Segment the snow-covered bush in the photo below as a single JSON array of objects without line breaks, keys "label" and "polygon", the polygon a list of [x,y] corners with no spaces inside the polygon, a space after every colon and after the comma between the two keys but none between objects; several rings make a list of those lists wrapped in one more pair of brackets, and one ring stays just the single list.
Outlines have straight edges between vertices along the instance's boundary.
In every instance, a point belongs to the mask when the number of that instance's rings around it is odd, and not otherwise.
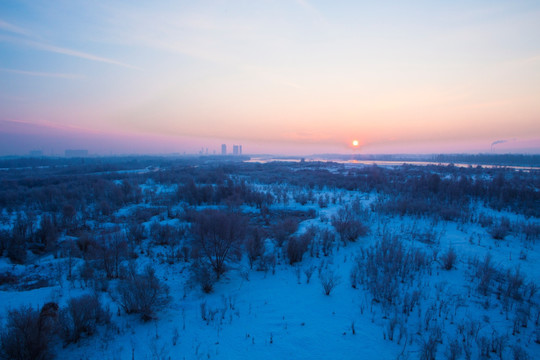
[{"label": "snow-covered bush", "polygon": [[7,249],[9,243],[10,237],[9,232],[4,230],[0,230],[0,254],[3,254],[5,249]]},{"label": "snow-covered bush", "polygon": [[449,341],[446,349],[445,354],[447,360],[455,360],[459,359],[462,353],[462,348],[460,343],[458,339],[454,339],[450,341]]},{"label": "snow-covered bush", "polygon": [[510,298],[514,300],[519,301],[523,299],[523,291],[525,283],[525,279],[519,268],[517,268],[512,271],[508,270],[502,279],[500,287],[500,291],[505,298]]},{"label": "snow-covered bush", "polygon": [[321,246],[322,251],[324,256],[328,256],[332,254],[332,251],[334,246],[335,238],[335,234],[334,232],[329,230],[330,229],[323,229],[319,234]]},{"label": "snow-covered bush", "polygon": [[402,241],[396,237],[385,233],[382,238],[374,245],[362,251],[361,256],[357,257],[355,266],[352,270],[358,273],[351,274],[351,281],[360,281],[367,286],[375,300],[384,304],[393,304],[398,299],[398,295],[400,291],[400,284],[407,282],[416,278],[419,273],[429,268],[430,262],[428,255],[422,250],[415,248],[406,248]]},{"label": "snow-covered bush", "polygon": [[276,266],[277,259],[276,261],[276,256],[274,253],[270,253],[262,256],[258,265],[257,270],[267,272],[270,268],[274,274]]},{"label": "snow-covered bush", "polygon": [[281,247],[286,240],[298,229],[298,219],[290,216],[278,221],[271,227],[271,232],[277,243],[278,247]]},{"label": "snow-covered bush", "polygon": [[498,272],[493,263],[491,255],[488,253],[484,258],[484,260],[480,261],[476,258],[472,260],[472,262],[474,269],[474,277],[478,282],[478,290],[482,295],[486,296],[490,293],[492,285]]},{"label": "snow-covered bush", "polygon": [[0,336],[0,357],[5,359],[24,360],[42,359],[44,360],[53,358],[51,351],[51,344],[57,325],[58,309],[58,305],[54,303],[48,303],[39,311],[29,306],[23,306],[17,309],[9,310],[7,317],[7,322]]},{"label": "snow-covered bush", "polygon": [[261,227],[257,227],[252,230],[250,235],[246,239],[245,243],[245,247],[250,266],[252,270],[254,262],[264,254],[265,247],[264,246],[264,234]]},{"label": "snow-covered bush", "polygon": [[385,330],[385,335],[390,341],[394,341],[394,337],[397,331],[399,335],[397,343],[399,344],[401,340],[406,334],[407,331],[404,322],[403,318],[399,315],[397,311],[395,311],[386,323]]},{"label": "snow-covered bush", "polygon": [[309,284],[311,277],[313,273],[316,268],[316,266],[312,265],[311,266],[304,268],[304,273],[306,276],[306,283]]},{"label": "snow-covered bush", "polygon": [[338,210],[337,214],[332,217],[331,222],[343,242],[347,242],[348,241],[352,242],[356,241],[359,237],[364,236],[369,232],[369,228],[365,225],[358,218],[351,207],[346,207]]},{"label": "snow-covered bush", "polygon": [[457,259],[457,255],[456,251],[453,247],[449,247],[446,252],[441,255],[440,259],[443,269],[448,270],[449,270],[453,269],[455,265],[454,265]]},{"label": "snow-covered bush", "polygon": [[300,191],[293,194],[293,197],[295,201],[302,205],[306,205],[308,201],[310,201],[312,200],[308,194],[304,191]]},{"label": "snow-covered bush", "polygon": [[511,229],[510,222],[508,218],[503,217],[499,221],[499,222],[490,227],[488,231],[492,238],[498,240],[502,240],[507,236],[510,234]]},{"label": "snow-covered bush", "polygon": [[135,244],[139,245],[144,238],[145,231],[144,226],[136,221],[132,220],[126,224],[125,229],[126,238],[132,246]]},{"label": "snow-covered bush", "polygon": [[512,351],[513,359],[516,360],[528,360],[532,359],[528,353],[520,346],[519,345],[515,345],[512,347]]},{"label": "snow-covered bush", "polygon": [[146,321],[153,319],[156,311],[168,301],[168,288],[156,276],[154,270],[149,264],[141,274],[131,270],[126,279],[119,282],[116,289],[117,299],[118,302],[125,312],[129,314],[133,313],[140,314],[143,320]]},{"label": "snow-covered bush", "polygon": [[24,264],[27,259],[27,246],[25,237],[15,232],[8,241],[7,250],[7,255],[10,260],[14,263],[19,264]]},{"label": "snow-covered bush", "polygon": [[478,217],[478,223],[484,228],[493,225],[493,217],[487,215],[483,213],[480,213]]},{"label": "snow-covered bush", "polygon": [[332,291],[339,283],[340,281],[340,277],[332,270],[325,269],[321,271],[320,276],[320,281],[323,288],[324,293],[328,296]]},{"label": "snow-covered bush", "polygon": [[525,239],[534,242],[538,239],[540,238],[540,224],[536,222],[530,221],[528,221],[521,225],[521,232],[525,235]]},{"label": "snow-covered bush", "polygon": [[302,261],[303,255],[308,249],[309,245],[312,240],[311,235],[307,233],[297,237],[291,237],[288,242],[287,247],[287,256],[291,265],[297,262]]},{"label": "snow-covered bush", "polygon": [[426,337],[422,339],[422,342],[420,350],[420,360],[435,360],[438,346],[440,341],[440,339],[436,331],[431,331]]},{"label": "snow-covered bush", "polygon": [[45,214],[41,217],[40,226],[36,234],[36,239],[45,251],[55,249],[57,245],[57,241],[59,237],[59,233],[58,229],[56,225],[56,221],[53,216]]},{"label": "snow-covered bush", "polygon": [[192,280],[196,283],[200,285],[203,292],[208,293],[212,293],[214,285],[216,281],[216,277],[210,265],[205,262],[200,260],[197,260],[192,263],[191,268]]},{"label": "snow-covered bush", "polygon": [[109,311],[104,309],[98,296],[86,294],[79,297],[70,299],[66,308],[60,310],[59,320],[62,339],[67,343],[77,343],[83,334],[91,336],[95,332],[97,325],[109,323],[111,315]]},{"label": "snow-covered bush", "polygon": [[5,271],[7,272],[0,273],[0,286],[5,285],[14,285],[18,283],[19,281],[19,277],[11,272],[9,271]]}]

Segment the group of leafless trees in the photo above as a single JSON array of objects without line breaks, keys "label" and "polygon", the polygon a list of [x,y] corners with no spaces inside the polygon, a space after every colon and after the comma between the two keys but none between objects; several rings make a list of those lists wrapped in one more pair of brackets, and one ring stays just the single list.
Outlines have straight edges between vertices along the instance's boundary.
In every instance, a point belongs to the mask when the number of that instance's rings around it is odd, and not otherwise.
[{"label": "group of leafless trees", "polygon": [[93,335],[98,326],[105,325],[110,322],[111,315],[108,309],[102,306],[99,296],[87,294],[69,300],[66,307],[61,308],[55,303],[46,303],[40,309],[29,306],[23,306],[9,311],[7,315],[7,321],[0,334],[0,358],[24,360],[53,358],[52,348],[57,338],[66,344],[78,342],[82,336],[89,336]]}]

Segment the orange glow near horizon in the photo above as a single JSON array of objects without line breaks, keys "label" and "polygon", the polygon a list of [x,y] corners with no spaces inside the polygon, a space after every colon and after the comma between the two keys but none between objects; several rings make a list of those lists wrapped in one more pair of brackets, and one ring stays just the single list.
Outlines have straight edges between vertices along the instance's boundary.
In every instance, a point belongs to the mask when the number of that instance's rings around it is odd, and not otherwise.
[{"label": "orange glow near horizon", "polygon": [[[35,148],[46,151],[68,142],[70,138],[89,139],[83,145],[96,153],[165,151],[199,153],[202,148],[219,151],[222,143],[243,143],[245,151],[270,154],[367,153],[511,152],[540,153],[540,61],[537,36],[540,32],[540,4],[523,6],[520,2],[503,2],[494,8],[483,2],[456,2],[426,6],[398,2],[390,7],[376,2],[347,1],[336,4],[306,1],[272,2],[219,2],[210,6],[204,2],[127,2],[110,0],[107,7],[97,6],[91,11],[75,5],[66,10],[64,2],[49,2],[47,13],[38,2],[25,2],[23,13],[9,2],[0,4],[0,51],[4,56],[0,65],[0,155],[24,153]],[[45,13],[70,15],[51,19]]]}]

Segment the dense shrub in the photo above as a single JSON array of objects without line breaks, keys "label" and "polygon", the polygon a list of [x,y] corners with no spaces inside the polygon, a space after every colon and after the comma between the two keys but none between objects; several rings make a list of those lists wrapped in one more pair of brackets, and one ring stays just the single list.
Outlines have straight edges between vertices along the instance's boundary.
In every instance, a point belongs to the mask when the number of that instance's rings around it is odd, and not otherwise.
[{"label": "dense shrub", "polygon": [[276,241],[278,246],[281,247],[286,240],[295,232],[297,231],[298,227],[299,219],[290,216],[276,222],[271,228],[271,232]]},{"label": "dense shrub", "polygon": [[491,292],[494,281],[498,273],[498,271],[492,261],[491,254],[488,253],[481,262],[476,258],[472,259],[472,263],[474,274],[474,278],[477,279],[478,284],[477,289],[482,295],[487,296]]},{"label": "dense shrub", "polygon": [[140,244],[141,242],[144,238],[145,230],[143,225],[134,221],[130,221],[126,226],[125,231],[127,240],[132,244]]},{"label": "dense shrub", "polygon": [[0,335],[0,356],[5,359],[24,360],[31,360],[38,359],[42,360],[54,358],[51,352],[51,344],[57,325],[58,305],[54,303],[48,303],[39,311],[28,306],[23,306],[17,309],[13,309],[8,312],[6,324]]},{"label": "dense shrub", "polygon": [[25,264],[27,257],[27,246],[25,238],[19,235],[14,235],[9,241],[7,249],[7,255],[10,260],[14,263],[19,264]]},{"label": "dense shrub", "polygon": [[210,293],[213,291],[214,285],[216,281],[216,277],[211,267],[205,262],[196,260],[192,263],[191,268],[192,278],[194,282],[200,285],[202,290],[206,293]]},{"label": "dense shrub", "polygon": [[369,232],[369,228],[361,222],[351,208],[349,207],[339,209],[336,215],[332,216],[332,224],[340,236],[341,240],[344,242],[350,241],[351,242],[356,241],[359,237],[364,236]]},{"label": "dense shrub", "polygon": [[263,256],[265,248],[264,243],[264,234],[261,228],[257,227],[253,228],[250,234],[246,239],[245,243],[245,247],[250,266],[251,270],[255,261],[262,256]]},{"label": "dense shrub", "polygon": [[336,237],[334,232],[329,230],[330,229],[325,229],[321,231],[319,235],[321,248],[322,251],[324,256],[329,256],[332,252],[335,240]]},{"label": "dense shrub", "polygon": [[502,217],[499,221],[499,222],[491,226],[489,230],[488,231],[492,238],[498,240],[503,240],[510,233],[511,229],[510,222],[508,218],[507,218]]},{"label": "dense shrub", "polygon": [[154,270],[149,264],[142,273],[138,273],[131,269],[126,279],[119,282],[116,289],[117,296],[117,300],[126,313],[130,314],[133,313],[140,314],[142,319],[146,321],[153,319],[156,311],[168,301],[168,288],[156,276]]},{"label": "dense shrub", "polygon": [[441,255],[440,259],[443,269],[448,270],[449,270],[453,269],[457,258],[457,254],[454,248],[450,247],[446,252]]},{"label": "dense shrub", "polygon": [[525,235],[525,240],[535,241],[540,238],[540,224],[531,220],[523,224],[521,228],[521,232]]},{"label": "dense shrub", "polygon": [[107,324],[110,320],[110,312],[104,309],[97,295],[91,295],[87,294],[79,297],[70,299],[66,308],[62,309],[60,313],[59,320],[62,339],[67,343],[77,343],[83,334],[90,336],[96,331],[97,324]]},{"label": "dense shrub", "polygon": [[308,249],[310,243],[312,239],[309,234],[304,234],[297,237],[291,237],[288,242],[287,247],[287,255],[290,264],[294,264],[294,263],[302,261],[303,255]]},{"label": "dense shrub", "polygon": [[351,277],[351,284],[355,287],[355,281],[359,281],[365,285],[376,301],[386,304],[391,304],[398,299],[400,284],[411,281],[416,278],[419,273],[427,269],[430,265],[430,261],[426,253],[419,249],[411,247],[407,248],[397,237],[384,234],[382,238],[374,245],[362,251],[361,255],[356,261],[356,266],[352,268]]},{"label": "dense shrub", "polygon": [[58,228],[56,224],[56,219],[52,216],[44,214],[41,219],[40,223],[40,227],[37,233],[37,239],[42,246],[43,246],[45,250],[53,250],[56,248],[58,239],[60,234]]},{"label": "dense shrub", "polygon": [[0,273],[0,286],[5,285],[11,285],[16,284],[19,280],[19,278],[11,272],[7,271],[8,272]]}]

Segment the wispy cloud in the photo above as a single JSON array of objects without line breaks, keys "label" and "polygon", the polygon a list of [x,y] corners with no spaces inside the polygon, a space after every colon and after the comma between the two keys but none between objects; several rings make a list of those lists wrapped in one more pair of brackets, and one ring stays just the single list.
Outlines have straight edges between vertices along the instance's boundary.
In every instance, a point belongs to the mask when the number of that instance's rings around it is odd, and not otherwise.
[{"label": "wispy cloud", "polygon": [[20,27],[7,22],[0,19],[0,30],[2,30],[13,33],[26,36],[31,35],[29,31]]},{"label": "wispy cloud", "polygon": [[124,67],[134,69],[140,70],[140,68],[135,66],[112,59],[98,56],[91,54],[70,49],[36,42],[32,41],[29,41],[28,44],[42,50],[66,55],[70,56],[77,57],[92,61],[101,62]]},{"label": "wispy cloud", "polygon": [[16,38],[8,36],[0,36],[0,41],[8,42],[18,44],[49,52],[61,54],[65,55],[84,59],[92,61],[105,63],[123,67],[132,69],[141,70],[141,68],[122,62],[112,59],[91,54],[84,52],[48,44],[31,40]]},{"label": "wispy cloud", "polygon": [[40,77],[60,78],[67,79],[79,79],[84,78],[84,76],[79,74],[59,73],[40,72],[20,70],[14,69],[0,68],[0,71],[10,73],[24,75]]},{"label": "wispy cloud", "polygon": [[1,128],[6,128],[23,127],[27,129],[33,129],[40,133],[44,129],[73,132],[79,132],[89,134],[102,134],[102,131],[97,130],[87,127],[70,124],[64,124],[48,120],[35,120],[31,121],[9,118],[11,119],[0,119]]}]

